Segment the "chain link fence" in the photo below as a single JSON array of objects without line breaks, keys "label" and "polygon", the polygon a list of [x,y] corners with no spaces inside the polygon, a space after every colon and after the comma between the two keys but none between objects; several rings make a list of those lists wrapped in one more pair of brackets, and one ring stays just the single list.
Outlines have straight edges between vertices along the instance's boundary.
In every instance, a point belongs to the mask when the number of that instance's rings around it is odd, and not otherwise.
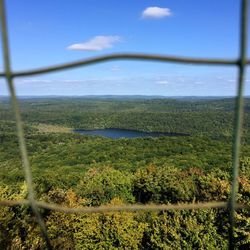
[{"label": "chain link fence", "polygon": [[[40,227],[42,235],[46,243],[48,249],[52,249],[44,221],[39,211],[39,208],[57,211],[65,213],[89,213],[117,211],[159,211],[189,209],[208,209],[206,208],[228,209],[230,225],[229,234],[229,249],[234,249],[234,226],[235,228],[234,214],[236,209],[243,209],[250,210],[250,205],[238,204],[236,198],[238,190],[238,176],[241,132],[242,128],[243,106],[243,90],[246,67],[250,62],[247,58],[247,42],[248,0],[241,0],[240,53],[239,58],[234,60],[224,59],[193,58],[159,55],[130,53],[116,54],[111,54],[70,63],[53,66],[37,69],[18,72],[12,72],[11,67],[6,19],[5,12],[5,5],[4,0],[0,0],[1,31],[3,50],[4,72],[0,72],[0,77],[5,78],[7,82],[12,102],[16,122],[17,132],[22,160],[28,192],[28,200],[4,200],[0,201],[0,206],[18,206],[23,205],[31,207],[32,210]],[[233,160],[232,169],[232,178],[230,199],[226,202],[217,202],[195,203],[186,204],[150,205],[140,205],[108,206],[77,208],[71,208],[63,207],[59,205],[42,202],[37,200],[34,191],[31,169],[26,146],[20,112],[13,81],[14,78],[42,74],[84,66],[102,62],[110,61],[113,60],[147,60],[163,62],[181,63],[184,64],[188,63],[206,65],[213,65],[236,66],[238,69],[237,97],[236,98],[234,127],[232,156]]]}]

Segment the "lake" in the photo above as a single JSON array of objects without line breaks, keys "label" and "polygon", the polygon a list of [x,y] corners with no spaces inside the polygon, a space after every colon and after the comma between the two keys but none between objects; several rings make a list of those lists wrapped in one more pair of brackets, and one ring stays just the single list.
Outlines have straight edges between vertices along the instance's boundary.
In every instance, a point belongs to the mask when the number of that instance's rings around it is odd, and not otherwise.
[{"label": "lake", "polygon": [[151,137],[170,136],[189,136],[189,134],[180,133],[176,133],[156,132],[145,132],[133,130],[121,129],[110,128],[108,129],[86,130],[74,130],[74,132],[85,135],[101,136],[110,138],[114,139],[125,138],[130,138],[147,137]]}]

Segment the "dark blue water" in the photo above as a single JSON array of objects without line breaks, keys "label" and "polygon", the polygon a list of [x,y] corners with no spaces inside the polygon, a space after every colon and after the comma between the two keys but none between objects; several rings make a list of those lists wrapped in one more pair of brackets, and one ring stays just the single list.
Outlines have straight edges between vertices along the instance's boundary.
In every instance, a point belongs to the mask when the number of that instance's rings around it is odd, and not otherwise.
[{"label": "dark blue water", "polygon": [[147,137],[151,137],[170,136],[188,136],[188,134],[177,133],[173,133],[153,132],[146,132],[131,130],[121,129],[109,128],[111,129],[107,129],[87,130],[75,130],[74,132],[85,135],[88,135],[101,136],[115,139],[122,138],[130,138]]}]

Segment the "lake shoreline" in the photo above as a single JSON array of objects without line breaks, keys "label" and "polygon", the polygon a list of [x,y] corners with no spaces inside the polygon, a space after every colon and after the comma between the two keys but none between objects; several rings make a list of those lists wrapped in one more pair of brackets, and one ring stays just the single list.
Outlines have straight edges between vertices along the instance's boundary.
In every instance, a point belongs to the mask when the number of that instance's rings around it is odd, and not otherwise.
[{"label": "lake shoreline", "polygon": [[185,133],[162,132],[157,131],[151,132],[141,131],[128,129],[114,128],[107,128],[103,129],[94,129],[90,130],[80,129],[74,129],[73,132],[76,133],[84,135],[101,136],[115,139],[124,138],[132,138],[151,137],[159,137],[164,136],[168,137],[181,136],[191,136],[191,134]]}]

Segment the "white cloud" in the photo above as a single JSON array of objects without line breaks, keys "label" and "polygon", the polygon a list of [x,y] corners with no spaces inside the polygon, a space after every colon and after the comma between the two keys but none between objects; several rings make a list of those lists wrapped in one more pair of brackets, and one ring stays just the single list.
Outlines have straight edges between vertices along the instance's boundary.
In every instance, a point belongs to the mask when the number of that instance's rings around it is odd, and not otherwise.
[{"label": "white cloud", "polygon": [[27,79],[19,80],[18,83],[50,83],[53,81],[49,79],[39,79],[33,78],[31,79]]},{"label": "white cloud", "polygon": [[110,68],[111,71],[116,71],[114,72],[118,71],[121,71],[121,67],[117,65],[115,65]]},{"label": "white cloud", "polygon": [[169,16],[173,15],[172,14],[171,10],[168,8],[153,7],[149,7],[145,9],[142,13],[142,18],[147,19],[156,19],[163,18]]},{"label": "white cloud", "polygon": [[180,82],[185,82],[185,78],[183,77],[179,77],[177,80]]},{"label": "white cloud", "polygon": [[195,81],[194,84],[199,85],[205,84],[203,83],[205,82],[200,81]]},{"label": "white cloud", "polygon": [[[236,83],[238,81],[235,79],[230,79],[226,81],[231,82],[232,82]],[[250,79],[245,79],[245,82],[250,82]]]},{"label": "white cloud", "polygon": [[82,83],[85,81],[83,80],[74,80],[76,79],[72,80],[74,79],[70,80],[66,79],[67,80],[60,80],[61,82],[68,83]]},{"label": "white cloud", "polygon": [[100,51],[109,48],[113,47],[114,44],[121,41],[121,38],[118,36],[95,36],[95,37],[91,39],[88,41],[81,43],[73,44],[67,47],[67,49],[72,50],[77,50],[94,51]]},{"label": "white cloud", "polygon": [[156,84],[165,85],[167,85],[169,82],[166,80],[159,80],[161,81],[156,81]]},{"label": "white cloud", "polygon": [[220,76],[216,76],[216,79],[220,80],[224,80],[224,77],[219,75]]}]

